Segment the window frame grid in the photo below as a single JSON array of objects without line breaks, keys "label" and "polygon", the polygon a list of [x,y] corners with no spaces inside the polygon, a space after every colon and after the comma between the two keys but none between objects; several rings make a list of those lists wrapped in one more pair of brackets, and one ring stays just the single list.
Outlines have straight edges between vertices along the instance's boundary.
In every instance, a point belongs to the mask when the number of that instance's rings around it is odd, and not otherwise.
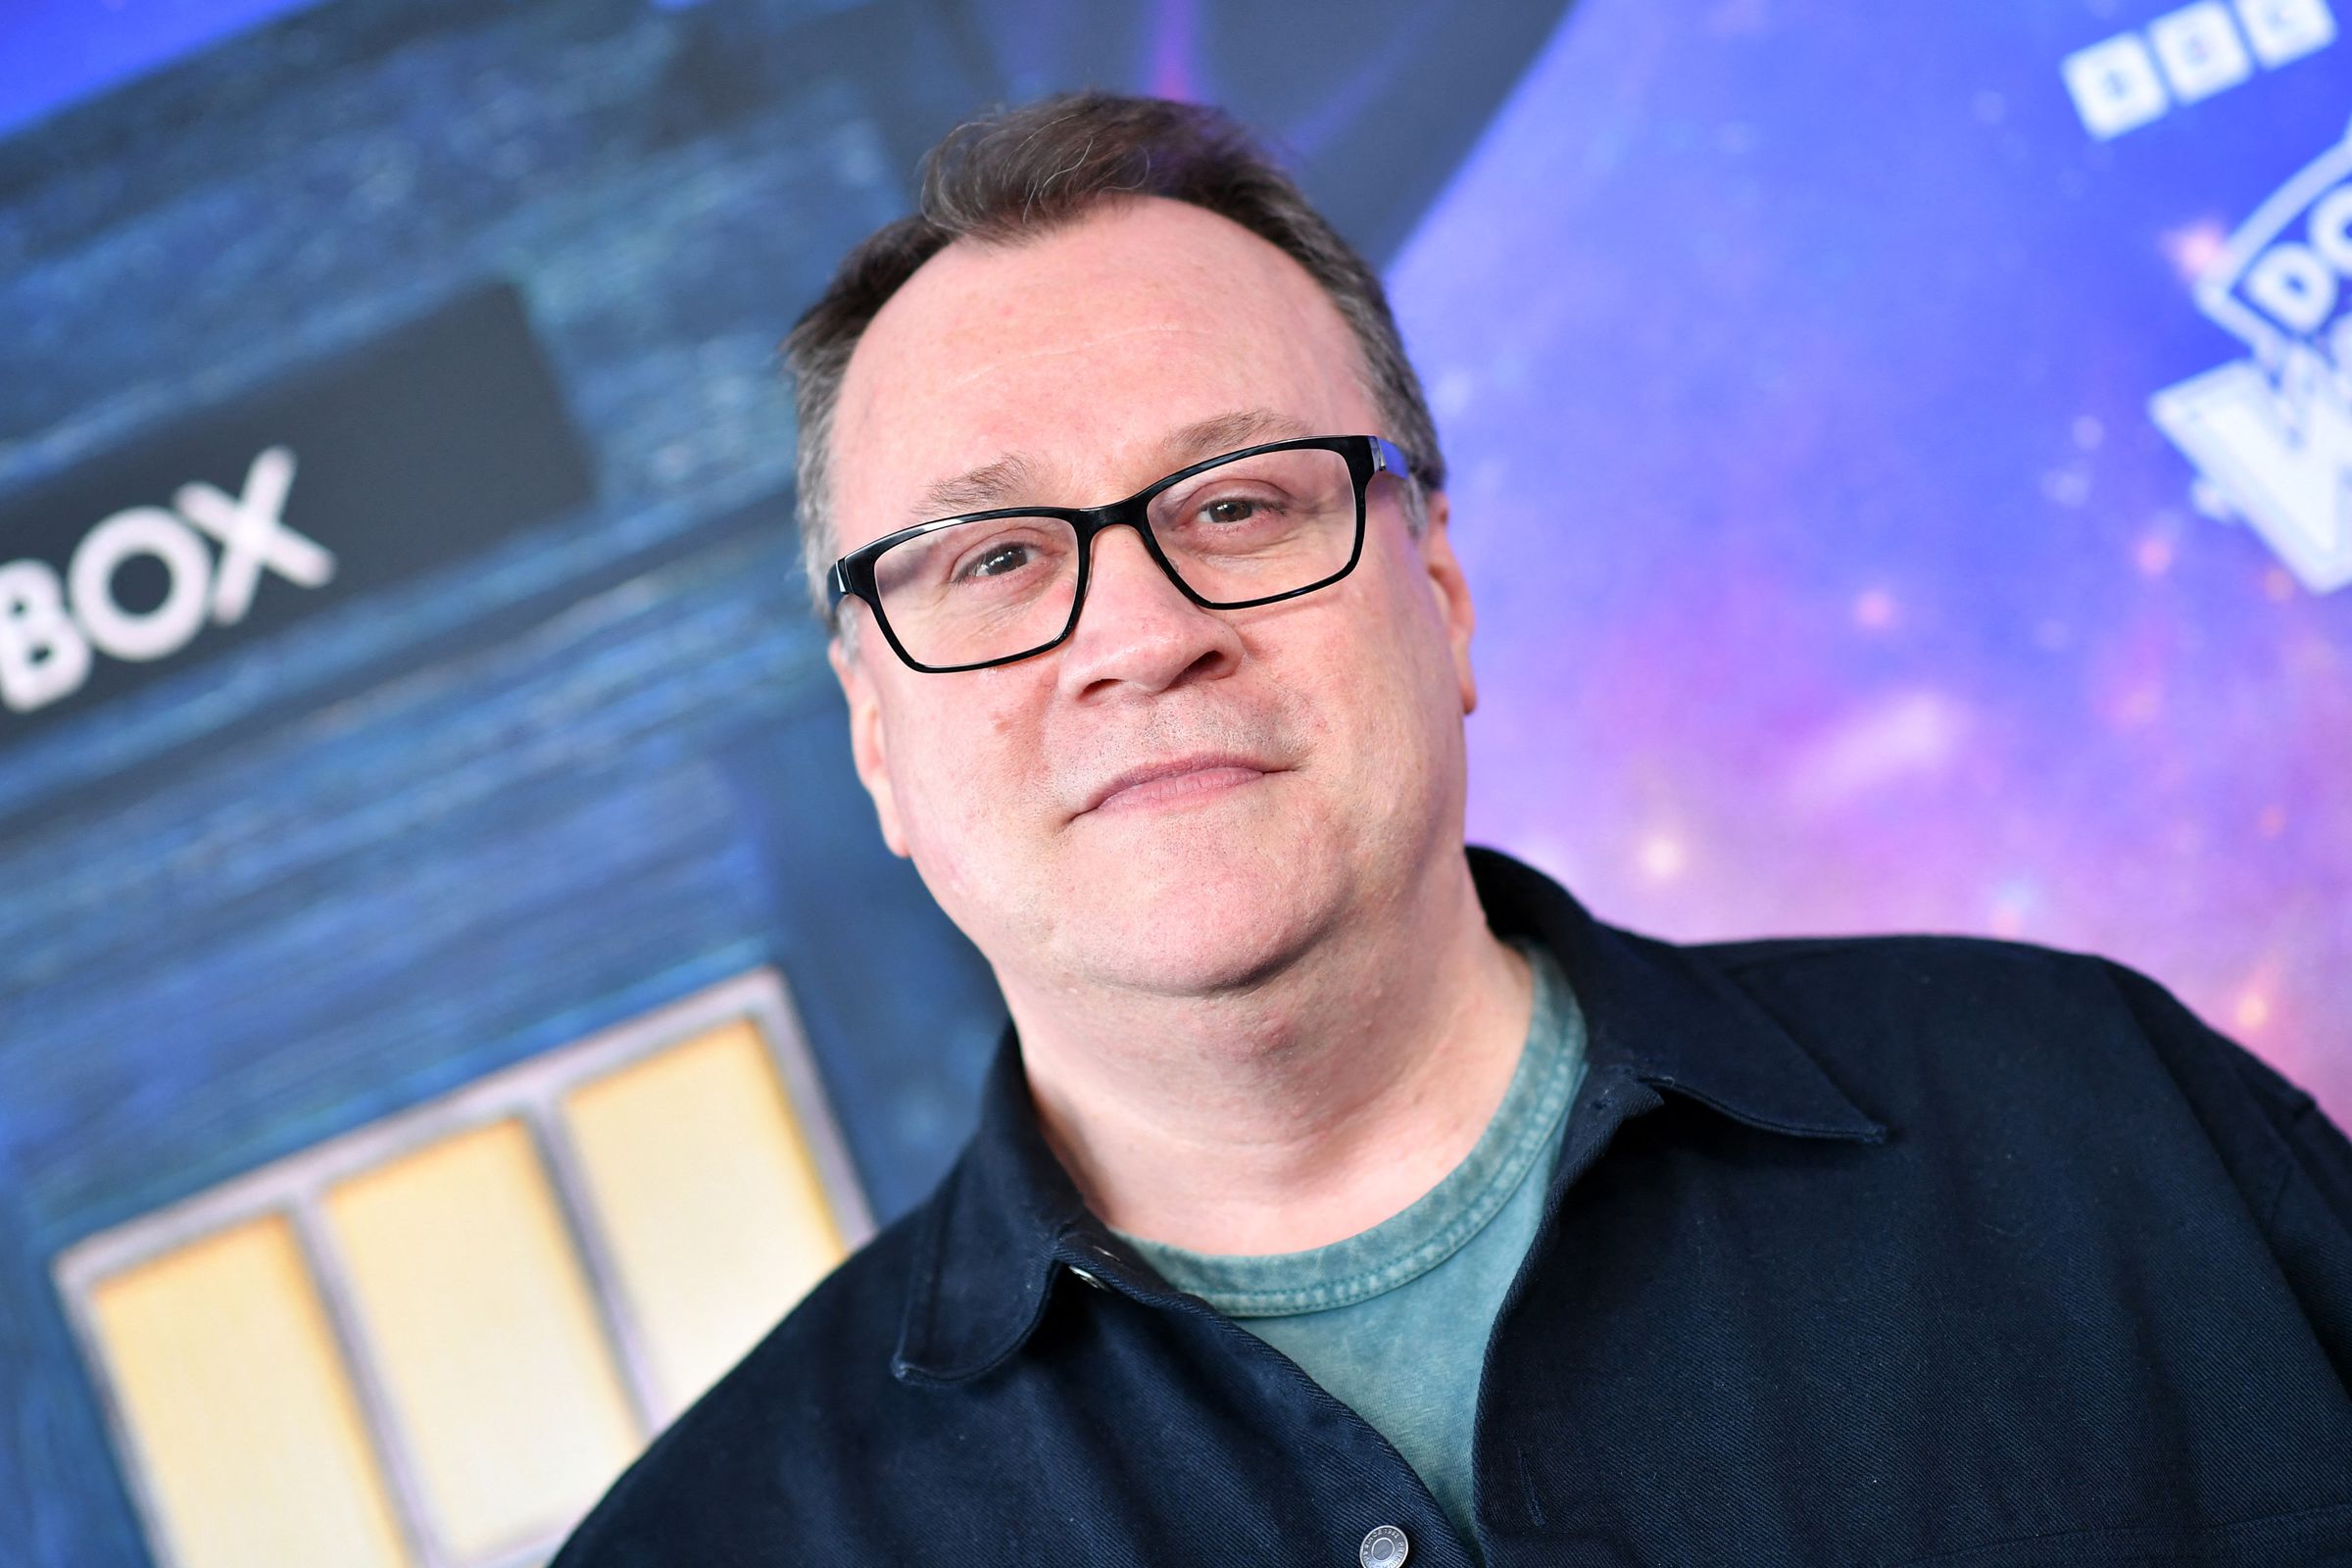
[{"label": "window frame grid", "polygon": [[535,1568],[562,1540],[561,1532],[468,1559],[443,1545],[413,1456],[413,1442],[394,1409],[326,1215],[325,1196],[336,1184],[459,1135],[511,1119],[520,1123],[554,1194],[564,1239],[572,1245],[642,1446],[659,1432],[663,1401],[642,1326],[634,1321],[619,1271],[563,1120],[561,1102],[572,1090],[730,1024],[749,1021],[761,1041],[846,1250],[853,1252],[875,1233],[873,1217],[780,972],[763,965],[300,1151],[84,1239],[58,1253],[50,1270],[74,1341],[92,1380],[111,1445],[158,1568],[183,1568],[91,1301],[100,1284],[239,1224],[275,1216],[288,1222],[352,1390],[403,1548],[416,1568]]}]

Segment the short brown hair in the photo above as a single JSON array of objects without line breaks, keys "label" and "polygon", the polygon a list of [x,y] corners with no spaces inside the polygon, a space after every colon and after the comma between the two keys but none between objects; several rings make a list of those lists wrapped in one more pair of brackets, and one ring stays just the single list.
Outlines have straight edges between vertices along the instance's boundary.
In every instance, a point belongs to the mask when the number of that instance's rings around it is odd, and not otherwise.
[{"label": "short brown hair", "polygon": [[821,614],[836,534],[830,513],[829,446],[842,379],[861,334],[891,296],[930,258],[959,238],[1005,245],[1069,224],[1109,199],[1147,194],[1184,201],[1233,220],[1293,257],[1321,285],[1356,337],[1370,393],[1388,426],[1383,432],[1406,454],[1417,490],[1442,489],[1446,472],[1432,418],[1377,274],[1312,206],[1295,181],[1238,122],[1218,109],[1167,100],[1087,92],[1053,97],[971,120],[953,130],[925,157],[916,211],[880,228],[845,257],[829,286],[784,340],[786,365],[794,379],[798,421],[798,512],[808,587]]}]

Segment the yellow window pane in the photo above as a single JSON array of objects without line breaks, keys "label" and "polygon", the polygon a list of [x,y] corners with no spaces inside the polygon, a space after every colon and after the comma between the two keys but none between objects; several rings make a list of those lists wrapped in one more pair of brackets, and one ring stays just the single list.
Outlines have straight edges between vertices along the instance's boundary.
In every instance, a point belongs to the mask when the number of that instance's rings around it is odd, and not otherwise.
[{"label": "yellow window pane", "polygon": [[355,1304],[442,1544],[462,1558],[531,1541],[575,1519],[634,1453],[640,1441],[577,1259],[538,1153],[520,1122],[509,1120],[448,1138],[334,1186],[324,1205],[349,1276]]},{"label": "yellow window pane", "polygon": [[598,1222],[609,1242],[615,1271],[670,1414],[682,1408],[754,1346],[765,1330],[844,1256],[845,1245],[796,1117],[760,1035],[751,1022],[738,1020],[573,1090],[564,1101],[564,1112]]},{"label": "yellow window pane", "polygon": [[102,1280],[88,1293],[88,1309],[121,1411],[142,1464],[162,1531],[181,1568],[251,1568],[257,1564],[331,1563],[359,1568],[402,1568],[408,1561],[338,1348],[287,1218],[273,1214],[240,1224]]}]

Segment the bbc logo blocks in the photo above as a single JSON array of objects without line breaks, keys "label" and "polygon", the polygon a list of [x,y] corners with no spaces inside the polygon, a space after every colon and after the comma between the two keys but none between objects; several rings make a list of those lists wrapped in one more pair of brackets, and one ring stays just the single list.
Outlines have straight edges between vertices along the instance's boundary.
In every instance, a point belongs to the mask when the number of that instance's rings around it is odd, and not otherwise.
[{"label": "bbc logo blocks", "polygon": [[2320,50],[2334,41],[2337,26],[2326,0],[2235,0],[2233,7],[2219,0],[2202,0],[2155,19],[2144,29],[2119,34],[2068,55],[2060,71],[2085,128],[2102,141],[2162,118],[2175,104],[2188,105],[2246,80],[2258,65],[2271,70]]}]

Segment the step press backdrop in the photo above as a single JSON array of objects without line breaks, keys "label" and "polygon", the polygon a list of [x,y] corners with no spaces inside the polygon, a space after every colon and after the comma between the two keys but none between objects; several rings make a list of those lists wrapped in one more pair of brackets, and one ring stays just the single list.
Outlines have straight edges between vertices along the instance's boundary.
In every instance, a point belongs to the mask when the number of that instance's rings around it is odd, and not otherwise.
[{"label": "step press backdrop", "polygon": [[1089,83],[1221,100],[1287,145],[1311,191],[1385,270],[1449,446],[1457,535],[1481,607],[1471,828],[1558,874],[1606,916],[1674,937],[1922,927],[2094,948],[2132,961],[2352,1117],[2352,403],[2343,374],[2352,239],[2352,58],[2331,0],[2026,0],[1928,7],[1764,0],[1081,5],[1064,0],[192,0],[171,7],[21,0],[0,12],[0,1560],[56,1568],[311,1564],[480,1568],[536,1561],[626,1459],[844,1251],[925,1191],[962,1137],[1002,1014],[984,967],[874,836],[795,563],[788,411],[772,349],[847,245],[904,208],[919,149],[976,106]]}]

